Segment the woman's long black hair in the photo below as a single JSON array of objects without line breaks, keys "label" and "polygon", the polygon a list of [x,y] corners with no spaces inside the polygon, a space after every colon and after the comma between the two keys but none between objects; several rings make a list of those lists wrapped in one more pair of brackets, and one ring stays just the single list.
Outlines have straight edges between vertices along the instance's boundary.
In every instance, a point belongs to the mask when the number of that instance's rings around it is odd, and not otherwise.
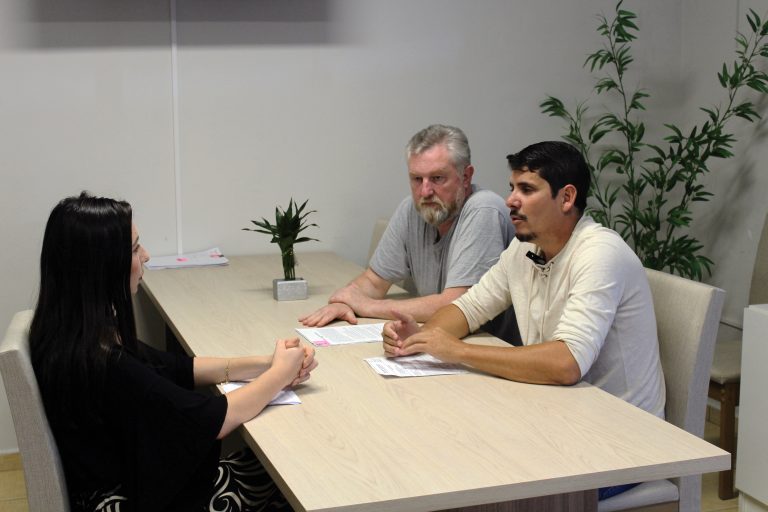
[{"label": "woman's long black hair", "polygon": [[78,196],[65,198],[54,207],[47,223],[41,252],[39,297],[30,329],[30,350],[33,365],[49,419],[71,426],[89,422],[100,422],[98,412],[101,404],[100,391],[105,378],[108,358],[114,349],[136,350],[136,333],[130,286],[132,254],[132,210],[127,202],[98,197],[83,192]]}]

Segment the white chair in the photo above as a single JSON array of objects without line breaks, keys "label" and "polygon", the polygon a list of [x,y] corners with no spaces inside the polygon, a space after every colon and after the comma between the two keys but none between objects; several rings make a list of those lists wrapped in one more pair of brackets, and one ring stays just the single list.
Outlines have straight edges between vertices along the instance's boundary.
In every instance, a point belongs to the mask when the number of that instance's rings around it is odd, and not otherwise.
[{"label": "white chair", "polygon": [[40,393],[30,359],[28,340],[28,331],[33,311],[18,312],[13,318],[0,347],[0,368],[14,424],[24,470],[28,504],[30,512],[66,512],[70,509],[63,470],[57,447],[48,423]]},{"label": "white chair", "polygon": [[[660,356],[666,383],[667,397],[665,411],[667,421],[699,437],[703,436],[704,431],[708,384],[718,326],[725,295],[723,290],[704,284],[646,268],[653,298],[660,349]],[[667,480],[645,482],[628,491],[598,503],[598,512],[608,512],[641,508],[645,511],[678,510],[682,512],[700,511],[701,491],[701,474]]]},{"label": "white chair", "polygon": [[[369,264],[388,225],[389,219],[381,218],[376,220],[373,228],[370,245],[369,244],[368,263]],[[401,281],[394,282],[393,284],[405,290],[412,295],[416,295],[416,290],[414,285],[412,279],[408,278]]]},{"label": "white chair", "polygon": [[377,219],[374,225],[372,233],[371,241],[369,246],[368,257],[368,262],[370,262],[382,236],[383,236],[388,224],[388,219]]}]

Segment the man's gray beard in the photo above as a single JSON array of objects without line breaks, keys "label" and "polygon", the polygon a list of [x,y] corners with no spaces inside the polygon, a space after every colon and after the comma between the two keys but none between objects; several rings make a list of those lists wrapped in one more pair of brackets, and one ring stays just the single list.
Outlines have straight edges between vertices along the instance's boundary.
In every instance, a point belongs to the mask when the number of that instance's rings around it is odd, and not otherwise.
[{"label": "man's gray beard", "polygon": [[436,197],[431,201],[438,204],[438,208],[424,207],[418,202],[416,205],[417,210],[425,222],[433,226],[437,227],[447,221],[456,217],[463,206],[465,198],[464,189],[460,188],[454,201],[447,206],[440,199]]},{"label": "man's gray beard", "polygon": [[419,212],[424,221],[429,224],[436,227],[449,219],[451,214],[450,210],[443,205],[439,205],[437,208],[429,207],[420,207]]}]

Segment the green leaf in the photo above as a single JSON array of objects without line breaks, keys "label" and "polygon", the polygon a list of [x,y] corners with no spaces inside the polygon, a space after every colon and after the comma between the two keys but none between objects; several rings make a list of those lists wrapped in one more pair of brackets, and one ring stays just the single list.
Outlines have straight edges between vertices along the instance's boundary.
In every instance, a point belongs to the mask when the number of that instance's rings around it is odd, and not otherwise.
[{"label": "green leaf", "polygon": [[613,58],[610,52],[604,49],[601,49],[592,54],[588,56],[583,66],[583,67],[587,67],[588,64],[591,72],[602,69],[607,63],[612,61]]},{"label": "green leaf", "polygon": [[634,60],[629,52],[630,50],[629,46],[622,46],[616,54],[615,59],[619,67],[621,74],[625,71],[629,64]]},{"label": "green leaf", "polygon": [[595,86],[595,90],[599,93],[610,90],[616,89],[619,87],[614,80],[609,77],[605,77],[607,78],[600,79]]},{"label": "green leaf", "polygon": [[708,114],[710,118],[713,123],[717,123],[719,115],[719,111],[714,110],[703,107],[700,107],[700,109]]},{"label": "green leaf", "polygon": [[547,99],[538,106],[542,109],[542,113],[547,114],[552,117],[566,117],[565,114],[566,112],[563,104],[561,100],[551,96],[547,96]]},{"label": "green leaf", "polygon": [[[627,18],[623,18],[623,26],[629,28],[636,30],[639,30],[638,26]],[[637,18],[633,14],[632,19],[633,19]]]},{"label": "green leaf", "polygon": [[728,83],[730,79],[729,77],[727,68],[725,63],[723,63],[722,71],[721,72],[717,74],[719,82],[723,88],[727,88],[728,87]]},{"label": "green leaf", "polygon": [[754,10],[750,8],[746,16],[749,25],[753,32],[757,32],[761,24],[760,19]]},{"label": "green leaf", "polygon": [[602,139],[604,135],[610,132],[610,130],[598,130],[596,131],[590,131],[590,142],[594,144],[595,143]]},{"label": "green leaf", "polygon": [[742,103],[733,108],[735,115],[746,120],[751,122],[759,118],[759,114],[755,111],[751,102],[747,101],[747,102]]},{"label": "green leaf", "polygon": [[610,34],[609,27],[608,23],[605,17],[599,16],[598,19],[602,21],[601,22],[597,29],[597,30],[600,35],[607,36]]},{"label": "green leaf", "polygon": [[746,85],[752,89],[765,94],[768,93],[768,82],[764,79],[756,77],[751,79],[747,80]]},{"label": "green leaf", "polygon": [[646,110],[641,101],[644,97],[645,98],[649,97],[649,94],[645,93],[644,91],[638,90],[632,96],[630,103],[630,109]]},{"label": "green leaf", "polygon": [[641,142],[644,136],[645,132],[645,127],[644,123],[640,122],[636,127],[634,140],[637,142]]},{"label": "green leaf", "polygon": [[747,50],[749,44],[746,38],[740,33],[739,32],[735,38],[735,39],[738,45],[741,49],[741,53]]},{"label": "green leaf", "polygon": [[729,158],[733,156],[733,153],[723,148],[718,148],[712,151],[712,155],[713,157],[722,158]]},{"label": "green leaf", "polygon": [[696,194],[692,197],[692,201],[699,202],[704,202],[709,201],[710,198],[714,196],[714,194],[709,192],[703,191],[701,192]]},{"label": "green leaf", "polygon": [[623,165],[625,156],[620,151],[611,149],[604,152],[602,156],[598,159],[598,163],[597,165],[600,170],[612,164],[617,165]]}]

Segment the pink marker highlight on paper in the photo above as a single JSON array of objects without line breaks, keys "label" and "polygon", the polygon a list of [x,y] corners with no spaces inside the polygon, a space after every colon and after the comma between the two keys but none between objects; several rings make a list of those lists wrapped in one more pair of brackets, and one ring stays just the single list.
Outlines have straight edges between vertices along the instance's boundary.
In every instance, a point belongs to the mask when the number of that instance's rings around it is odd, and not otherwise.
[{"label": "pink marker highlight on paper", "polygon": [[330,346],[330,342],[326,341],[328,340],[321,339],[323,340],[318,340],[313,343],[317,346],[318,346],[327,347],[325,346]]},{"label": "pink marker highlight on paper", "polygon": [[181,262],[185,262],[189,260],[185,257],[180,257],[176,259],[178,260],[177,261]]}]

